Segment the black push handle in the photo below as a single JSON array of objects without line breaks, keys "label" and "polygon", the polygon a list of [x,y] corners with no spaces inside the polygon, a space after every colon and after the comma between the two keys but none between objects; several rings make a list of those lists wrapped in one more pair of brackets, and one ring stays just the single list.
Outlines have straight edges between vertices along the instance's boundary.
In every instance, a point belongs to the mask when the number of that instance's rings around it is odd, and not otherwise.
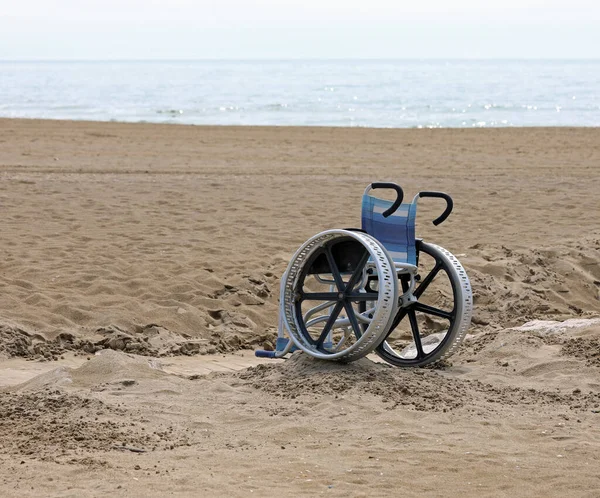
[{"label": "black push handle", "polygon": [[440,192],[430,191],[423,191],[418,194],[420,198],[425,197],[441,198],[445,200],[447,204],[445,211],[437,218],[432,223],[437,226],[447,219],[452,211],[453,207],[453,200],[448,194]]},{"label": "black push handle", "polygon": [[382,213],[383,217],[387,218],[397,210],[400,206],[403,200],[404,194],[402,188],[398,185],[394,183],[390,182],[375,182],[371,184],[371,189],[379,189],[383,188],[392,189],[396,191],[397,197],[392,206]]}]

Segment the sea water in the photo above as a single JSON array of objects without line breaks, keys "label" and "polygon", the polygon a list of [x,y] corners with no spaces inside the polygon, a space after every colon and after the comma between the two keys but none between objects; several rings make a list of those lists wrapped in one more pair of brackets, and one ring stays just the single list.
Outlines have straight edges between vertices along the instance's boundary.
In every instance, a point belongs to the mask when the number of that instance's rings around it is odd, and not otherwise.
[{"label": "sea water", "polygon": [[279,61],[99,61],[58,62],[0,61],[0,117],[8,117],[226,125],[304,125],[414,128],[423,127],[582,126],[600,126],[600,61],[520,60],[283,60]]}]

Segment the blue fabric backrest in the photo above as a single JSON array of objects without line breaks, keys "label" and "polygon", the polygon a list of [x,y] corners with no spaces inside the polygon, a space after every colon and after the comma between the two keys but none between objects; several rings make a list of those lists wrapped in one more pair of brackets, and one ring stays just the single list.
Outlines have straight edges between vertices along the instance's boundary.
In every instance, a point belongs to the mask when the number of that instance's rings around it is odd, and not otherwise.
[{"label": "blue fabric backrest", "polygon": [[394,203],[365,194],[362,200],[362,229],[375,238],[386,248],[396,262],[402,262],[416,265],[415,229],[416,211],[416,203],[402,204],[393,214],[385,219],[382,214]]}]

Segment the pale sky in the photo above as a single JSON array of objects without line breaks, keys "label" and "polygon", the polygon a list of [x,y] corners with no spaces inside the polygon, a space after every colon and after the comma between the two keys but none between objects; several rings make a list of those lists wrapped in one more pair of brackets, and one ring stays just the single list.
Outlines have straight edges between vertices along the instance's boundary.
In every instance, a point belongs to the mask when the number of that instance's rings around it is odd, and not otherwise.
[{"label": "pale sky", "polygon": [[0,0],[0,59],[208,59],[297,58],[600,58],[600,0],[500,0],[492,2],[484,0],[361,0],[217,0]]}]

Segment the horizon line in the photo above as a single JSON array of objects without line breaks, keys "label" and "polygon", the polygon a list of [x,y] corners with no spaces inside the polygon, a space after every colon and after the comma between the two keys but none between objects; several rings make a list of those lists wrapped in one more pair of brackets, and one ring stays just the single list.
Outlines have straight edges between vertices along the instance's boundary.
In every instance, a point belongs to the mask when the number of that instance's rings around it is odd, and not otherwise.
[{"label": "horizon line", "polygon": [[572,61],[576,62],[589,61],[600,61],[600,58],[580,57],[464,57],[287,57],[259,57],[237,58],[223,57],[225,58],[88,58],[0,58],[0,63],[39,62],[43,63],[58,62],[111,62],[266,62],[299,61],[321,62],[336,61],[352,61],[371,62],[394,61],[408,61],[412,62],[421,61],[537,61]]}]

